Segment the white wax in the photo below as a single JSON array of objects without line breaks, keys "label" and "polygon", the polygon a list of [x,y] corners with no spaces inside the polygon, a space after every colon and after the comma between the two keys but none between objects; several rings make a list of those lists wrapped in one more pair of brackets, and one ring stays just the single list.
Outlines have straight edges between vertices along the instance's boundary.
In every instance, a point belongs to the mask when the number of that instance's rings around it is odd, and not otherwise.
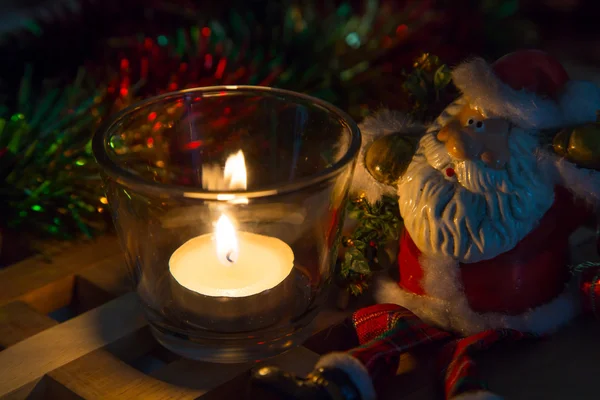
[{"label": "white wax", "polygon": [[293,267],[294,257],[292,249],[285,243],[277,238],[246,232],[237,232],[239,247],[238,257],[235,263],[225,266],[218,258],[213,234],[201,235],[186,242],[173,253],[169,261],[170,272],[178,283],[188,289],[207,296],[243,297],[250,296],[275,287],[289,275]]}]

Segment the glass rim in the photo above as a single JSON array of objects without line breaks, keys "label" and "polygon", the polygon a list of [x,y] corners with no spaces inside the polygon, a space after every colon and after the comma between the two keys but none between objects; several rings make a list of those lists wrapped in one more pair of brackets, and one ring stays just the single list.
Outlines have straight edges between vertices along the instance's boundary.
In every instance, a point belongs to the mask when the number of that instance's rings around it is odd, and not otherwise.
[{"label": "glass rim", "polygon": [[[103,172],[115,179],[121,184],[130,188],[150,192],[168,192],[172,195],[193,199],[229,201],[239,198],[262,198],[301,190],[327,180],[339,174],[341,170],[355,159],[361,147],[361,134],[357,123],[345,112],[328,102],[309,95],[288,90],[263,86],[245,85],[221,85],[190,88],[166,93],[148,98],[134,103],[103,121],[92,137],[92,153]],[[204,95],[211,92],[224,92],[240,91],[255,92],[263,94],[276,94],[295,99],[309,101],[323,108],[328,112],[337,115],[349,128],[350,142],[346,151],[340,159],[331,165],[321,170],[316,174],[278,185],[269,185],[257,190],[228,190],[212,191],[179,185],[167,184],[148,181],[125,169],[109,156],[109,136],[115,125],[129,115],[148,106],[170,99],[175,99],[189,93],[198,93]]]}]

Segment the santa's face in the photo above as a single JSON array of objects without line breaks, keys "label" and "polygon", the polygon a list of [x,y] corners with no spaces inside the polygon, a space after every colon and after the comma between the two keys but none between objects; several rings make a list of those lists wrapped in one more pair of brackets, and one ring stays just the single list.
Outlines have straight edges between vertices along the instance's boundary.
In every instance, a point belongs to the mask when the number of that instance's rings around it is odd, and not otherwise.
[{"label": "santa's face", "polygon": [[463,100],[449,107],[422,139],[413,160],[400,181],[398,189],[400,210],[405,222],[406,228],[417,245],[424,254],[450,256],[462,262],[474,262],[491,258],[511,249],[534,228],[539,220],[552,204],[554,188],[550,179],[541,172],[537,162],[536,151],[539,144],[537,138],[530,132],[526,132],[503,119],[488,115],[483,110],[474,108]]},{"label": "santa's face", "polygon": [[483,110],[466,103],[456,116],[443,126],[437,135],[437,139],[444,143],[449,154],[456,160],[475,160],[479,159],[491,168],[498,169],[504,168],[510,156],[508,144],[508,137],[510,130],[510,124],[506,119],[485,115]]}]

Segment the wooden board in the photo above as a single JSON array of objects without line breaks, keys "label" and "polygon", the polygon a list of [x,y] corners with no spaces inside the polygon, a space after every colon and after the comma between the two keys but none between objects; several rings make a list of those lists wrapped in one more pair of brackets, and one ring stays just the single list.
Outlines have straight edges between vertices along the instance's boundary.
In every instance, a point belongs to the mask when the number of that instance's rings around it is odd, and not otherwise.
[{"label": "wooden board", "polygon": [[[105,237],[94,242],[73,246],[50,261],[40,257],[23,261],[0,272],[0,350],[0,399],[117,399],[193,399],[204,395],[238,377],[247,377],[247,372],[258,364],[220,365],[182,359],[159,346],[149,332],[136,295],[131,292],[123,256],[114,237]],[[268,361],[300,374],[309,373],[319,356],[302,346]],[[341,320],[351,311],[334,311],[318,319],[320,327]],[[159,360],[158,367],[151,371],[144,371],[137,360],[142,358]],[[60,323],[48,316],[61,313],[72,317]]]},{"label": "wooden board", "polygon": [[[136,296],[129,291],[128,274],[117,241],[111,236],[90,243],[75,245],[49,262],[41,258],[27,260],[0,272],[0,399],[176,399],[233,400],[243,399],[250,369],[261,364],[220,365],[183,359],[160,346],[151,335]],[[554,336],[538,342],[493,350],[480,360],[483,378],[489,382],[491,389],[512,399],[596,399],[596,377],[600,372],[600,322],[582,318]],[[320,355],[331,351],[343,351],[353,344],[350,324],[345,319],[356,308],[373,301],[365,296],[359,302],[352,301],[349,310],[342,311],[335,308],[335,298],[316,319],[317,333],[302,346],[265,362],[302,375],[310,371]],[[439,398],[438,377],[434,372],[435,348],[405,354],[401,359],[397,376],[381,393],[381,400],[403,399],[420,400]]]}]

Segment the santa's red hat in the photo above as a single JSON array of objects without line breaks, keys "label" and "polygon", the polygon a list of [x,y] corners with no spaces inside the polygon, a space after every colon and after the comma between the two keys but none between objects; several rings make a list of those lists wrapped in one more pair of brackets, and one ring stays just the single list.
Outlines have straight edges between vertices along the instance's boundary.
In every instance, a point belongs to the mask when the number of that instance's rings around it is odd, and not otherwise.
[{"label": "santa's red hat", "polygon": [[471,104],[481,107],[485,112],[506,118],[524,129],[541,129],[558,127],[595,121],[597,112],[600,108],[600,89],[590,82],[571,80],[560,62],[545,52],[537,50],[521,50],[504,56],[491,65],[480,58],[473,59],[458,66],[452,73],[453,82]]}]

